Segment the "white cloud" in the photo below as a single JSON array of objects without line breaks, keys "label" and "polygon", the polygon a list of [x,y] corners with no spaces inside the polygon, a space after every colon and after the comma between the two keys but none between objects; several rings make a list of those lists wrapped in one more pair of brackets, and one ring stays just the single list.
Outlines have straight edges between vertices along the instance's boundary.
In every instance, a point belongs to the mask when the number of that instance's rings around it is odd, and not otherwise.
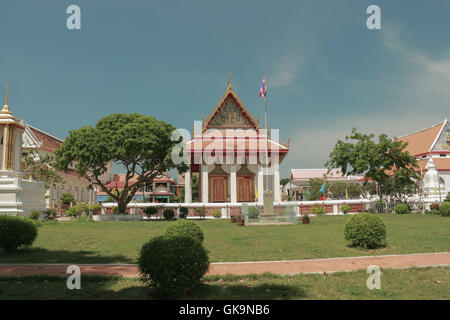
[{"label": "white cloud", "polygon": [[410,49],[401,40],[399,28],[384,28],[383,44],[395,57],[400,58],[399,68],[400,72],[391,78],[386,78],[386,82],[381,87],[389,93],[389,97],[382,101],[384,107],[368,109],[364,115],[357,115],[345,114],[340,117],[326,118],[319,122],[312,119],[308,125],[290,129],[285,127],[283,135],[292,135],[290,152],[281,167],[282,175],[288,177],[292,168],[322,168],[335,144],[338,139],[344,139],[346,135],[350,134],[353,127],[357,127],[360,132],[378,134],[385,133],[389,136],[400,136],[429,127],[439,122],[450,118],[450,51],[443,52],[438,58],[432,58],[423,51]]},{"label": "white cloud", "polygon": [[399,107],[406,111],[410,111],[419,112],[428,116],[435,114],[440,115],[444,112],[449,113],[450,107],[450,55],[448,50],[444,52],[437,58],[431,58],[425,53],[416,49],[412,49],[407,46],[401,41],[400,32],[398,27],[392,26],[383,35],[383,44],[393,53],[404,59],[405,63],[405,73],[398,83],[392,84],[393,89],[398,91],[398,100],[394,102]]},{"label": "white cloud", "polygon": [[298,78],[303,62],[303,58],[290,52],[288,52],[283,56],[275,61],[274,64],[270,79],[270,86],[276,88],[282,87],[286,87],[294,84],[295,80]]}]

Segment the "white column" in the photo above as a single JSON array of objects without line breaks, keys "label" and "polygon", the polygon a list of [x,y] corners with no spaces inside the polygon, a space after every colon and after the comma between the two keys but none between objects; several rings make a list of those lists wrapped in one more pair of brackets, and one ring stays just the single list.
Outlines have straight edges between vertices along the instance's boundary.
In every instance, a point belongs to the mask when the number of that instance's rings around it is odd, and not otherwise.
[{"label": "white column", "polygon": [[2,170],[6,170],[6,162],[7,162],[6,158],[7,140],[7,131],[8,131],[7,127],[8,127],[6,123],[4,126],[3,138],[3,142],[2,159]]},{"label": "white column", "polygon": [[233,203],[237,203],[237,182],[236,169],[236,165],[231,165],[230,170],[230,202]]},{"label": "white column", "polygon": [[262,165],[259,165],[258,168],[257,188],[258,190],[258,202],[262,203],[264,202],[263,198],[264,190],[264,178]]},{"label": "white column", "polygon": [[191,169],[189,168],[185,173],[185,203],[191,203],[192,201],[192,184],[191,173]]},{"label": "white column", "polygon": [[13,159],[13,170],[16,171],[20,171],[21,159],[22,138],[22,134],[23,132],[21,128],[16,128],[15,132],[14,133],[14,145],[13,150],[14,148]]},{"label": "white column", "polygon": [[208,174],[208,166],[206,165],[202,165],[201,168],[201,178],[202,200],[203,203],[208,203],[209,201],[209,196],[208,198],[209,193]]},{"label": "white column", "polygon": [[278,171],[274,171],[274,200],[275,202],[279,202],[281,201],[281,197],[280,180],[280,172]]}]

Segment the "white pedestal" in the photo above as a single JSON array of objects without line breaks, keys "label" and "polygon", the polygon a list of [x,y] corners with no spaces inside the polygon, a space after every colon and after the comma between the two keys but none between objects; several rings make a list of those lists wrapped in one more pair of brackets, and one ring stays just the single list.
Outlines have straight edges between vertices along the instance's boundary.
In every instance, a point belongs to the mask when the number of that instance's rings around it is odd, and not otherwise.
[{"label": "white pedestal", "polygon": [[26,180],[23,179],[18,175],[12,171],[0,171],[0,214],[28,216],[32,210],[42,211],[46,210],[46,203],[45,198],[46,190],[43,182]]}]

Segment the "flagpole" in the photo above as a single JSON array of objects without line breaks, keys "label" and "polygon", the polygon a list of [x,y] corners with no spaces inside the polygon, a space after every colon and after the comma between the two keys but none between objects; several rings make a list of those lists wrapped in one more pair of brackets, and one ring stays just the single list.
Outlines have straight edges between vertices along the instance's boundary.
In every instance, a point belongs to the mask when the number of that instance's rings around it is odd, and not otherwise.
[{"label": "flagpole", "polygon": [[268,132],[267,113],[267,108],[266,95],[264,95],[264,101],[265,119],[265,129],[266,133],[265,138],[266,146],[265,150],[266,168],[266,186],[265,191],[268,191],[269,189],[268,169],[269,165],[268,152]]}]

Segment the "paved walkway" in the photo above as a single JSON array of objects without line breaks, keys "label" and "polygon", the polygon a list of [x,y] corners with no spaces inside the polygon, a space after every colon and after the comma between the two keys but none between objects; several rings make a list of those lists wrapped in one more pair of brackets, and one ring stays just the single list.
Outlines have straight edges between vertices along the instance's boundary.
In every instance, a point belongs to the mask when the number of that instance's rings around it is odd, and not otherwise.
[{"label": "paved walkway", "polygon": [[[372,256],[337,258],[277,261],[241,262],[211,263],[208,275],[214,275],[233,274],[237,275],[252,274],[259,274],[267,272],[278,274],[325,273],[365,269],[371,265],[376,265],[382,268],[400,268],[434,266],[450,266],[450,252],[443,252],[439,253],[410,254],[396,255]],[[50,275],[67,277],[66,269],[70,264],[0,264],[0,276],[46,275]],[[108,276],[119,275],[126,277],[137,277],[139,274],[137,265],[131,264],[79,264],[82,274],[97,275],[104,275]]]}]

